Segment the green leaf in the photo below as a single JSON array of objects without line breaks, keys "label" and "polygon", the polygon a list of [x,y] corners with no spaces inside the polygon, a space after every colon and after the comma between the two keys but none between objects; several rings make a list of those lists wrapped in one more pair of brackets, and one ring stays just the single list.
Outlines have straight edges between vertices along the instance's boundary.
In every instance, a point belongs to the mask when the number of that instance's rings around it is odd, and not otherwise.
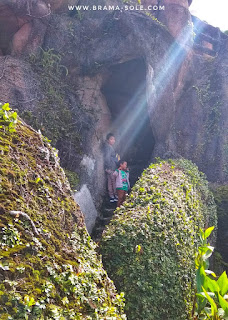
[{"label": "green leaf", "polygon": [[205,294],[205,295],[211,306],[211,311],[213,316],[217,314],[216,313],[218,312],[218,310],[217,306],[214,300],[212,299],[204,288],[205,287],[202,287],[203,291]]},{"label": "green leaf", "polygon": [[141,245],[136,245],[136,249],[135,247],[136,253],[142,252],[141,251]]},{"label": "green leaf", "polygon": [[202,291],[202,287],[205,283],[206,279],[206,274],[204,268],[201,266],[196,272],[197,292],[201,292]]},{"label": "green leaf", "polygon": [[226,293],[227,295],[228,289],[228,280],[226,272],[224,271],[217,281],[218,285],[220,289],[220,293],[223,297]]},{"label": "green leaf", "polygon": [[13,112],[11,115],[12,118],[16,120],[17,118],[17,112]]},{"label": "green leaf", "polygon": [[35,181],[35,183],[39,183],[39,182],[41,179],[39,176]]},{"label": "green leaf", "polygon": [[228,316],[228,303],[219,293],[218,298],[219,296],[219,302],[223,310],[225,311],[225,315]]},{"label": "green leaf", "polygon": [[9,128],[9,132],[12,133],[16,131],[14,128]]},{"label": "green leaf", "polygon": [[205,254],[208,250],[208,246],[200,246],[198,249],[200,253]]},{"label": "green leaf", "polygon": [[213,230],[214,230],[214,226],[207,228],[204,234],[204,239],[207,239],[210,235]]},{"label": "green leaf", "polygon": [[203,241],[204,237],[204,232],[200,227],[199,233],[200,231],[200,240]]},{"label": "green leaf", "polygon": [[202,258],[204,261],[208,259],[212,254],[214,250],[214,247],[210,246],[206,247],[208,248],[207,252],[204,254],[203,254]]},{"label": "green leaf", "polygon": [[203,293],[198,293],[196,294],[197,300],[197,312],[199,315],[204,308],[205,308],[207,301],[207,300],[204,293],[202,294]]},{"label": "green leaf", "polygon": [[31,297],[28,304],[29,307],[34,305],[35,303],[35,301],[33,297]]},{"label": "green leaf", "polygon": [[2,106],[2,110],[9,111],[12,109],[9,107],[9,103],[7,103]]},{"label": "green leaf", "polygon": [[219,293],[220,289],[218,284],[217,281],[213,280],[208,277],[207,276],[204,284],[204,288],[208,291],[215,293]]}]

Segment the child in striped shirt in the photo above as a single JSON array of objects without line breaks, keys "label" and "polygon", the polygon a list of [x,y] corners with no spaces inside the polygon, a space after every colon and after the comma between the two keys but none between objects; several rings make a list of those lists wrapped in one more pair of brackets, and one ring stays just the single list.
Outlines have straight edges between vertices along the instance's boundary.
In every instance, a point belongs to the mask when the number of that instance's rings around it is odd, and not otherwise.
[{"label": "child in striped shirt", "polygon": [[118,164],[118,169],[115,170],[113,174],[113,175],[116,179],[116,187],[118,198],[117,207],[120,207],[125,200],[126,199],[126,195],[128,191],[130,188],[129,176],[129,172],[127,168],[127,162],[124,160],[120,160]]}]

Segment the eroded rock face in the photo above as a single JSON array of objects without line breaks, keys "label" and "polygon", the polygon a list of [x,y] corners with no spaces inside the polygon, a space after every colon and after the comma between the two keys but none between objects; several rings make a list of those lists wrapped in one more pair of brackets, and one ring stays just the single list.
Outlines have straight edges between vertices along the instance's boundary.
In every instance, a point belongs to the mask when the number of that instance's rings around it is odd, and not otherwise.
[{"label": "eroded rock face", "polygon": [[16,16],[9,7],[5,4],[1,3],[0,6],[0,55],[6,54],[9,53],[10,46],[10,42],[11,42],[14,35],[19,29],[18,21]]},{"label": "eroded rock face", "polygon": [[165,6],[165,10],[158,11],[158,19],[162,22],[167,26],[170,33],[181,43],[185,45],[191,44],[192,38],[192,34],[191,15],[189,11],[189,5],[188,0],[162,0],[164,1],[159,1],[159,5],[164,4]]},{"label": "eroded rock face", "polygon": [[[103,20],[90,19],[80,23],[82,30],[76,21],[73,38],[75,47],[80,45],[81,53],[77,54],[73,49],[72,40],[65,38],[65,47],[69,46],[71,54],[65,57],[66,64],[73,58],[78,68],[74,76],[77,82],[79,91],[87,93],[81,99],[82,104],[88,105],[88,94],[91,88],[82,80],[85,73],[87,78],[93,80],[97,73],[103,78],[103,82],[98,82],[92,98],[89,105],[98,99],[99,104],[104,112],[99,113],[100,123],[105,123],[110,116],[109,110],[105,102],[100,99],[100,89],[107,76],[109,66],[140,57],[145,58],[147,71],[146,77],[148,110],[150,115],[151,124],[156,143],[153,153],[153,157],[159,156],[164,157],[168,151],[177,156],[183,156],[191,159],[199,165],[200,169],[206,173],[211,181],[227,181],[226,163],[227,157],[225,152],[227,137],[227,114],[225,110],[226,100],[226,69],[225,65],[226,39],[221,43],[223,50],[221,50],[217,58],[204,57],[184,49],[177,44],[173,44],[173,39],[164,28],[138,13],[129,13],[123,12],[117,20],[110,14]],[[47,47],[59,48],[61,43],[61,35],[55,42],[47,32],[46,43]],[[100,134],[107,132],[107,126],[99,126]],[[59,34],[68,21],[61,25],[58,20],[53,24],[60,25]],[[80,38],[78,33],[82,31]]]},{"label": "eroded rock face", "polygon": [[[0,40],[0,54],[5,54],[10,53],[14,55],[29,54],[36,51],[42,44],[47,24],[52,13],[70,13],[69,5],[77,5],[90,6],[90,10],[75,10],[80,17],[93,17],[102,18],[107,11],[99,10],[91,10],[95,3],[90,0],[85,1],[61,0],[56,1],[38,0],[14,0],[13,2],[9,0],[4,0],[0,6],[0,23],[1,27]],[[165,0],[161,1],[155,0],[144,0],[140,3],[147,12],[158,18],[161,22],[165,24],[172,35],[177,38],[179,42],[185,42],[183,39],[186,32],[191,32],[191,26],[188,25],[191,21],[191,16],[188,9],[189,5],[189,0]],[[120,0],[110,1],[101,1],[95,5],[119,7],[122,11],[125,6],[130,6]],[[139,12],[144,12],[139,7],[138,1],[133,1],[131,4],[135,6]],[[149,6],[153,8],[149,10],[145,9]],[[160,7],[164,7],[166,9],[159,10]]]},{"label": "eroded rock face", "polygon": [[4,0],[0,8],[0,24],[4,26],[1,29],[0,47],[3,54],[11,54],[17,56],[24,54],[30,54],[37,51],[37,50],[42,44],[44,35],[46,30],[47,22],[49,18],[51,13],[50,6],[41,0],[33,1],[16,1],[18,0],[12,1]]}]

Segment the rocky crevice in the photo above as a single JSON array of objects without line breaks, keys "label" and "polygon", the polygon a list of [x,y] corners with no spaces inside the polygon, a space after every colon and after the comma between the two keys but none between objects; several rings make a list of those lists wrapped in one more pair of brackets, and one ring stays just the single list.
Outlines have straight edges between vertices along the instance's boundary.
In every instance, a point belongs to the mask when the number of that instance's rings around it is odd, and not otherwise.
[{"label": "rocky crevice", "polygon": [[104,199],[102,207],[100,212],[101,212],[100,216],[97,219],[91,235],[92,239],[96,242],[99,243],[102,237],[103,232],[108,224],[109,224],[112,218],[113,218],[114,212],[116,209],[116,203],[110,203],[107,196],[106,195],[106,199]]}]

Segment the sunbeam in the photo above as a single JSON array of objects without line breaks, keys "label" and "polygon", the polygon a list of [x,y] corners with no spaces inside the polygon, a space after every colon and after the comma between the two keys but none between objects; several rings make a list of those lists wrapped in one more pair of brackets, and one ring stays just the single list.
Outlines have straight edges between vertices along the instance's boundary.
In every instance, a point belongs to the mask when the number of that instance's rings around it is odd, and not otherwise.
[{"label": "sunbeam", "polygon": [[[146,104],[150,103],[150,111],[155,109],[155,107],[161,98],[163,94],[174,77],[177,73],[181,65],[191,50],[193,45],[193,30],[187,25],[185,37],[183,40],[183,34],[177,39],[173,43],[167,53],[161,60],[158,67],[156,68],[152,86],[150,83],[150,91],[146,93],[146,78],[139,86],[135,93],[118,115],[114,120],[110,129],[116,131],[118,137],[117,148],[120,147],[125,155],[129,149],[134,146],[135,140],[144,126],[149,115],[148,105]],[[150,116],[154,116],[151,113]],[[157,74],[155,73],[160,70]]]}]

